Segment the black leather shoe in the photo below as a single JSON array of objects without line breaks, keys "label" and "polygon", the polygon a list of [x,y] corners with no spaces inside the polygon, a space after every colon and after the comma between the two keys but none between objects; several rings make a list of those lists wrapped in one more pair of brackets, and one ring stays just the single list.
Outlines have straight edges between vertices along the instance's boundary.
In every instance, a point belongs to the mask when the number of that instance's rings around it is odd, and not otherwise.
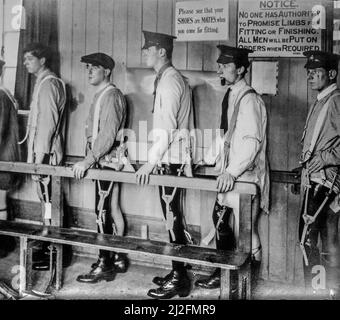
[{"label": "black leather shoe", "polygon": [[157,299],[170,299],[177,295],[180,297],[187,297],[190,293],[191,287],[190,280],[185,272],[181,274],[177,271],[173,271],[173,276],[160,287],[156,289],[150,289],[147,294],[150,297]]},{"label": "black leather shoe", "polygon": [[112,265],[108,265],[103,258],[100,258],[99,264],[88,273],[83,275],[79,275],[76,280],[79,282],[86,283],[96,283],[100,281],[104,280],[108,282],[114,280],[116,273],[113,266]]},{"label": "black leather shoe", "polygon": [[114,268],[117,273],[124,273],[127,271],[129,263],[127,256],[123,253],[117,253],[114,255],[114,259],[113,264]]},{"label": "black leather shoe", "polygon": [[[126,254],[120,253],[115,253],[112,259],[113,260],[112,262],[115,269],[116,273],[124,273],[127,271],[129,264],[128,258],[127,258]],[[98,259],[97,262],[93,263],[91,266],[92,270],[93,269],[97,268],[100,262],[100,259]]]},{"label": "black leather shoe", "polygon": [[204,279],[197,280],[195,283],[196,286],[199,287],[206,289],[213,289],[220,288],[221,281],[220,280],[220,269],[215,269],[214,273],[209,277]]},{"label": "black leather shoe", "polygon": [[153,278],[152,282],[157,285],[160,286],[161,286],[170,279],[172,278],[173,274],[173,270],[164,277],[159,277],[157,276]]},{"label": "black leather shoe", "polygon": [[100,263],[100,258],[98,258],[98,260],[96,262],[92,263],[91,268],[92,269],[93,269],[97,268]]}]

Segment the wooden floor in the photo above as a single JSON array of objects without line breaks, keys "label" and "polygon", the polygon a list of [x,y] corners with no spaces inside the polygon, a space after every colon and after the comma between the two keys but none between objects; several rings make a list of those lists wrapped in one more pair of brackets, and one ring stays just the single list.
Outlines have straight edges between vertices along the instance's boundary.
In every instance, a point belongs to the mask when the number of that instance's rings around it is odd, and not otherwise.
[{"label": "wooden floor", "polygon": [[[166,274],[168,270],[132,263],[127,273],[117,275],[114,281],[110,282],[100,282],[92,285],[79,283],[76,280],[77,275],[89,271],[90,265],[94,262],[93,258],[78,256],[73,256],[71,265],[65,269],[64,284],[63,288],[59,291],[54,293],[53,299],[75,299],[79,300],[84,299],[112,299],[116,300],[127,299],[150,299],[146,294],[150,288],[156,287],[152,282],[152,278],[157,275],[161,276]],[[284,300],[329,299],[328,292],[311,293],[307,294],[305,289],[282,283],[264,281],[260,280],[253,291],[253,299],[258,300]],[[6,257],[0,260],[0,280],[5,282],[15,288],[18,284],[19,258],[19,252],[16,250]],[[205,290],[194,287],[189,297],[179,299],[194,300],[201,300],[210,299],[215,300],[219,298],[219,290]],[[34,289],[38,291],[43,291],[48,282],[48,272],[37,272],[33,274],[34,280]],[[190,271],[190,275],[194,283],[199,276]],[[5,298],[0,293],[0,300]]]}]

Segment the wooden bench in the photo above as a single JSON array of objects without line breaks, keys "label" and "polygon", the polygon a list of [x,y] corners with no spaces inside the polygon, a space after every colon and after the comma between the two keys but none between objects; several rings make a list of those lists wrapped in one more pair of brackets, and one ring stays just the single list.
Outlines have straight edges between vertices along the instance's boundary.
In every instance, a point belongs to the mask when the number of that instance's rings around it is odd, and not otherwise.
[{"label": "wooden bench", "polygon": [[[250,281],[249,254],[238,252],[218,250],[188,245],[177,245],[159,241],[145,240],[137,238],[116,236],[56,227],[45,227],[38,225],[5,221],[0,221],[0,234],[16,237],[20,237],[20,292],[30,290],[31,282],[32,246],[28,245],[30,240],[48,241],[54,244],[65,244],[83,247],[100,249],[118,252],[139,254],[143,253],[144,256],[152,258],[156,257],[162,260],[168,259],[211,267],[217,267],[221,268],[221,299],[229,299],[230,283],[230,271],[238,271],[239,275],[239,297],[244,297],[250,294]],[[56,286],[59,290],[62,285],[62,274],[57,271],[56,280]],[[57,251],[57,263],[62,264],[60,251]],[[248,286],[247,292],[241,291],[245,289],[245,285]]]},{"label": "wooden bench", "polygon": [[[0,221],[0,234],[12,236],[20,238],[20,263],[22,267],[20,277],[20,293],[24,292],[31,283],[32,248],[31,243],[35,241],[47,241],[53,243],[57,250],[56,275],[56,289],[59,290],[62,286],[62,244],[101,249],[120,252],[142,254],[149,257],[157,257],[161,259],[170,259],[210,267],[221,268],[221,278],[220,299],[227,299],[231,297],[230,279],[238,274],[238,287],[236,296],[241,299],[251,299],[251,263],[250,259],[251,245],[252,197],[258,193],[255,184],[236,182],[233,192],[240,193],[239,235],[236,251],[231,252],[195,246],[176,245],[158,241],[146,240],[135,238],[98,234],[93,232],[62,228],[63,212],[62,178],[73,178],[72,168],[19,163],[0,162],[0,171],[34,174],[50,175],[52,179],[52,226],[50,227],[6,221]],[[151,175],[149,185],[155,185],[176,186],[182,188],[216,191],[216,180],[207,178],[193,178]],[[130,173],[91,169],[87,173],[85,179],[95,179],[131,183],[136,183],[134,174]]]}]

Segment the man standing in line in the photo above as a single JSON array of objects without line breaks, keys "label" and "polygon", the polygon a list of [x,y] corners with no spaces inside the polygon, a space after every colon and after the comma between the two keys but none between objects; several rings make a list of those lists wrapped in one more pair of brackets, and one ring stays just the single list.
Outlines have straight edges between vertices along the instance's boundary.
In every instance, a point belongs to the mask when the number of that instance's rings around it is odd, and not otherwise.
[{"label": "man standing in line", "polygon": [[[18,134],[17,107],[17,103],[11,93],[4,87],[0,86],[0,161],[19,161]],[[0,220],[7,220],[8,216],[7,205],[7,191],[13,188],[15,183],[13,174],[2,172],[0,175]],[[0,236],[0,258],[6,256],[8,251],[5,245],[7,241],[7,238]],[[5,63],[4,61],[0,60],[0,77],[1,79],[3,67]]]},{"label": "man standing in line", "polygon": [[[77,163],[73,166],[73,171],[76,178],[79,179],[83,177],[88,169],[93,166],[102,167],[103,160],[108,157],[112,156],[116,158],[118,150],[115,145],[116,140],[122,139],[120,135],[124,127],[126,119],[126,102],[123,94],[115,85],[110,82],[110,78],[115,65],[114,59],[103,53],[94,53],[82,57],[81,62],[87,65],[89,83],[96,88],[96,92],[93,98],[88,118],[86,124],[86,137],[87,141],[86,150],[86,156],[84,160]],[[119,184],[109,181],[102,181],[96,180],[96,200],[95,207],[97,218],[98,232],[109,234],[116,234],[122,236],[124,233],[124,221],[120,207],[119,200]],[[127,268],[127,260],[124,254],[113,253],[113,260],[110,256],[110,251],[100,250],[98,261],[91,266],[91,272],[77,277],[77,281],[87,283],[95,283],[102,280],[111,281],[115,278],[116,272],[125,272]]]},{"label": "man standing in line", "polygon": [[[235,250],[235,240],[233,232],[229,224],[231,214],[237,215],[235,203],[228,192],[232,190],[237,179],[244,181],[256,183],[261,191],[260,208],[258,205],[252,222],[252,249],[253,263],[259,267],[261,246],[256,227],[257,218],[261,207],[268,214],[269,196],[269,173],[266,154],[266,139],[267,117],[265,105],[261,97],[246,82],[245,75],[250,64],[248,57],[250,50],[219,45],[220,54],[217,61],[218,65],[218,75],[220,76],[222,85],[229,85],[222,103],[222,111],[220,128],[224,133],[222,150],[219,156],[220,174],[217,179],[217,188],[219,192],[216,201],[212,217],[215,227],[202,242],[209,243],[216,235],[216,248],[223,250]],[[196,286],[207,289],[220,288],[220,271],[218,267],[210,277],[196,281]],[[207,158],[211,157],[206,153]]]},{"label": "man standing in line", "polygon": [[[300,243],[304,259],[304,267],[306,287],[311,289],[313,274],[312,268],[316,265],[322,265],[326,268],[327,286],[329,290],[338,291],[340,285],[339,280],[339,247],[337,243],[340,206],[339,198],[340,188],[340,177],[339,173],[340,159],[340,91],[337,86],[338,62],[340,57],[331,53],[320,51],[308,51],[303,54],[308,58],[305,67],[307,71],[307,79],[311,89],[317,91],[318,95],[308,114],[302,139],[303,147],[301,161],[303,167],[301,181],[302,206],[300,224]],[[322,244],[320,253],[318,247],[319,234]]]},{"label": "man standing in line", "polygon": [[[148,67],[152,68],[157,72],[154,88],[153,121],[153,143],[148,153],[148,162],[141,167],[136,174],[137,183],[143,185],[148,183],[150,174],[156,171],[168,175],[178,175],[182,173],[186,165],[188,169],[191,164],[190,135],[189,130],[193,128],[193,115],[191,93],[189,86],[185,78],[172,65],[173,40],[174,36],[164,34],[144,31],[145,43],[142,49]],[[188,240],[184,225],[182,212],[179,205],[181,190],[177,188],[165,187],[160,187],[160,198],[164,217],[166,221],[166,226],[170,236],[170,242],[178,244],[187,244]],[[190,294],[190,281],[184,263],[173,261],[171,272],[163,278],[155,277],[152,281],[160,287],[148,290],[148,295],[153,298],[160,299],[169,299],[177,295],[184,297]]]},{"label": "man standing in line", "polygon": [[[36,81],[30,106],[30,112],[25,140],[27,139],[27,163],[58,165],[62,163],[64,152],[65,118],[66,90],[64,82],[53,73],[50,69],[51,63],[53,56],[51,49],[40,43],[31,43],[24,50],[24,65],[29,73],[35,76]],[[51,217],[51,188],[50,177],[31,175],[36,184],[38,195],[44,208],[43,213],[43,222],[50,225]],[[49,270],[49,252],[47,249],[48,243],[44,243],[42,250],[37,252],[33,257],[34,262],[33,269],[38,270]]]}]

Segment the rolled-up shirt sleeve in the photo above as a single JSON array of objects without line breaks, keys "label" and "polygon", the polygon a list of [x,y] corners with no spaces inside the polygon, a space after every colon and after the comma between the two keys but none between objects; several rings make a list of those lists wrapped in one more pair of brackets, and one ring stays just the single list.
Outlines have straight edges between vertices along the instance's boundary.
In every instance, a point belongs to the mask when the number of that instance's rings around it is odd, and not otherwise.
[{"label": "rolled-up shirt sleeve", "polygon": [[[181,96],[182,89],[179,81],[175,78],[170,78],[159,90],[157,93],[159,106],[159,110],[155,109],[153,139],[153,144],[148,153],[148,162],[154,165],[158,163],[163,157],[165,153],[168,149],[174,138],[177,127],[177,115],[180,108]],[[157,96],[156,101],[157,103]]]},{"label": "rolled-up shirt sleeve", "polygon": [[60,114],[58,107],[60,105],[61,97],[58,86],[54,81],[58,80],[50,80],[44,82],[41,87],[39,94],[38,101],[38,109],[37,126],[35,139],[34,144],[34,153],[42,153],[49,154],[53,138],[57,128],[57,124],[59,120]]},{"label": "rolled-up shirt sleeve", "polygon": [[257,98],[255,94],[249,94],[243,98],[241,102],[235,130],[232,138],[228,164],[226,171],[236,178],[237,178],[253,166],[255,158],[259,151],[263,135],[262,120],[263,118],[261,106],[261,102]]},{"label": "rolled-up shirt sleeve", "polygon": [[[110,90],[104,96],[101,101],[101,107],[99,121],[99,131],[96,140],[92,142],[92,149],[88,151],[85,161],[86,161],[91,165],[107,154],[112,148],[116,139],[116,135],[119,130],[124,124],[126,113],[126,104],[124,96],[120,92],[116,91]],[[88,137],[89,140],[93,137]]]}]

